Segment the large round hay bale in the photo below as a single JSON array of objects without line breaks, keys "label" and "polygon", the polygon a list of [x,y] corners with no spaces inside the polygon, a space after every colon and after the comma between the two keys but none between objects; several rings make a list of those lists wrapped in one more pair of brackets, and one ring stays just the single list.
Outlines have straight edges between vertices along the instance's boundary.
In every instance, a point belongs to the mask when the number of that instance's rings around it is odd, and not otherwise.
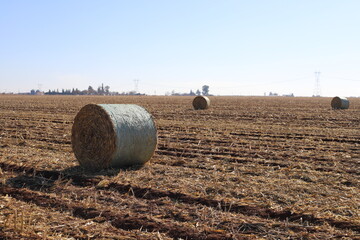
[{"label": "large round hay bale", "polygon": [[73,151],[81,166],[93,170],[97,170],[110,167],[121,167],[135,165],[141,165],[147,162],[153,156],[157,143],[157,131],[156,126],[152,117],[145,109],[137,105],[129,104],[88,104],[81,109],[76,116],[72,128],[72,136],[71,138]]},{"label": "large round hay bale", "polygon": [[192,103],[195,110],[201,109],[205,109],[209,108],[210,104],[210,99],[208,97],[204,96],[197,96],[193,99],[193,103]]},{"label": "large round hay bale", "polygon": [[349,100],[347,98],[343,97],[334,97],[331,102],[331,105],[333,109],[348,109],[349,107]]}]

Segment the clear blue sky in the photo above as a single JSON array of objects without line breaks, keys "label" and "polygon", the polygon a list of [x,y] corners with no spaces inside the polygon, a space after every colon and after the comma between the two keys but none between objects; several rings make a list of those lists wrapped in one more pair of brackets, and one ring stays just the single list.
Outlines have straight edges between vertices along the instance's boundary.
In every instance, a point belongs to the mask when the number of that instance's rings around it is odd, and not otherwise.
[{"label": "clear blue sky", "polygon": [[134,79],[139,79],[139,92],[162,94],[173,91],[182,92],[199,89],[205,84],[210,86],[210,93],[217,95],[262,95],[266,92],[273,91],[281,94],[292,93],[296,95],[310,96],[314,93],[315,79],[314,71],[321,71],[320,82],[322,95],[360,96],[360,0],[303,0],[299,1],[273,0],[161,0],[60,0],[56,1],[42,0],[0,0],[0,92],[9,92],[28,91],[41,85],[42,90],[69,88],[86,89],[90,85],[96,88],[103,83],[110,86],[110,90],[122,92],[134,89]]}]

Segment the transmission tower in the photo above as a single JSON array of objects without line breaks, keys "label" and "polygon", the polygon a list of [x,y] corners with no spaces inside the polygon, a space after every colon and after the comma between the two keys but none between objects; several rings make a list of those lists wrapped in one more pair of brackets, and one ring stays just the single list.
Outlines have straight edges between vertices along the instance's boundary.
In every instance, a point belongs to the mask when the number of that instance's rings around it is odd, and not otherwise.
[{"label": "transmission tower", "polygon": [[315,85],[314,92],[313,96],[316,97],[320,97],[321,95],[320,80],[320,72],[316,71],[318,72],[315,72]]},{"label": "transmission tower", "polygon": [[132,80],[134,81],[135,89],[134,88],[135,93],[138,93],[138,89],[139,81],[141,80],[137,79]]}]

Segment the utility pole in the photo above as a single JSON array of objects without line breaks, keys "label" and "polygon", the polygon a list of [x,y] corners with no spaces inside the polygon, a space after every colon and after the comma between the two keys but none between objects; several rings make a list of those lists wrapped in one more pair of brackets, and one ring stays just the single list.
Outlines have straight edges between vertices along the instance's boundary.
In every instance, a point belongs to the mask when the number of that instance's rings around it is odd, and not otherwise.
[{"label": "utility pole", "polygon": [[313,73],[315,73],[315,85],[313,97],[320,97],[321,95],[320,80],[320,73],[322,72],[317,71]]}]

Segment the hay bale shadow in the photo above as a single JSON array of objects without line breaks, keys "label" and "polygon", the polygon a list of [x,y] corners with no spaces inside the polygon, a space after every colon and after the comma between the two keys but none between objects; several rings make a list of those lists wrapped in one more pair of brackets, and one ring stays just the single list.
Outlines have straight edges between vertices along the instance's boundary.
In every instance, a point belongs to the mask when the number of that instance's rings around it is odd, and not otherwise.
[{"label": "hay bale shadow", "polygon": [[131,166],[116,168],[110,168],[98,170],[94,170],[82,167],[83,166],[76,166],[67,168],[59,172],[63,175],[68,176],[84,176],[88,177],[105,176],[114,177],[112,176],[117,176],[120,172],[125,171],[136,171],[141,169],[145,166],[143,165],[133,165],[135,166]]},{"label": "hay bale shadow", "polygon": [[47,192],[55,187],[56,183],[59,179],[63,179],[72,180],[75,185],[89,184],[93,184],[92,180],[98,181],[100,176],[106,176],[113,177],[118,175],[122,171],[136,171],[142,168],[145,165],[137,165],[133,166],[118,168],[111,168],[105,169],[98,171],[91,171],[87,169],[80,166],[76,166],[67,168],[61,171],[48,171],[50,170],[37,171],[32,173],[22,174],[8,179],[5,183],[9,186],[16,188],[26,188],[34,191]]},{"label": "hay bale shadow", "polygon": [[31,190],[38,191],[46,192],[46,191],[54,186],[54,182],[55,180],[49,178],[45,178],[40,176],[20,175],[15,177],[11,178],[6,181],[6,185],[16,188],[26,188]]}]

